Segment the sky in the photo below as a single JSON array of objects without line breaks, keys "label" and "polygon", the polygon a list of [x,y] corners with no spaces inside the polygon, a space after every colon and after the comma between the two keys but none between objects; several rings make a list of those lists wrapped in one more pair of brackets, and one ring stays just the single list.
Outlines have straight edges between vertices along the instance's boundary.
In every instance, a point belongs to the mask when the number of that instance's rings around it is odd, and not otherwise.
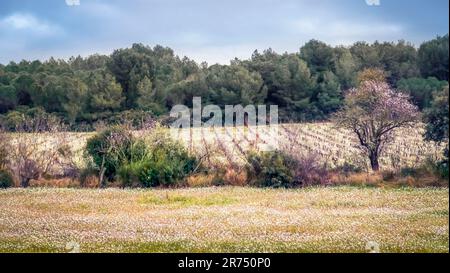
[{"label": "sky", "polygon": [[254,50],[262,50],[271,48],[278,52],[298,52],[300,47],[311,39],[317,39],[332,45],[349,45],[357,41],[396,41],[403,39],[418,45],[439,35],[446,35],[449,31],[449,0],[220,0],[33,0],[0,0],[0,63],[6,64],[11,61],[30,60],[44,60],[52,56],[65,59],[76,55],[87,56],[95,53],[110,54],[114,49],[129,47],[134,43],[141,43],[152,46],[157,44],[170,47],[180,56],[187,56],[199,62],[205,61],[211,64],[217,63],[226,64],[236,57],[243,59],[249,58]]}]

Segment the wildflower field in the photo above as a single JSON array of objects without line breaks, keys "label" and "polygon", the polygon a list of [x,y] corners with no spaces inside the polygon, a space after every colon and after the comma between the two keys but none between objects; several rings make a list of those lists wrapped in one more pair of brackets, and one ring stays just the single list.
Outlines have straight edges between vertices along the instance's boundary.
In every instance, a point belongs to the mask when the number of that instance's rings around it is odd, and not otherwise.
[{"label": "wildflower field", "polygon": [[449,252],[449,188],[425,189],[402,188],[398,189],[339,187],[308,188],[292,190],[247,188],[243,187],[210,187],[212,188],[135,190],[109,189],[102,190],[41,188],[0,190],[0,252],[67,252],[71,251],[90,252],[367,252],[371,251],[388,252]]}]

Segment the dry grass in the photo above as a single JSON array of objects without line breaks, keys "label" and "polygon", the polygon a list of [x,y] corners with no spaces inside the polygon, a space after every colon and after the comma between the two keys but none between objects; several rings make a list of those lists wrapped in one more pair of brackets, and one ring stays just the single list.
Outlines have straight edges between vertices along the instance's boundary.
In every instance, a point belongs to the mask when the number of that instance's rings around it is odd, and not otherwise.
[{"label": "dry grass", "polygon": [[188,187],[195,188],[207,187],[214,186],[216,179],[217,181],[217,176],[212,174],[197,174],[188,177],[186,183]]},{"label": "dry grass", "polygon": [[30,183],[30,187],[43,187],[62,188],[76,188],[80,187],[80,182],[76,179],[67,178],[64,178],[60,179],[47,179],[31,180]]},{"label": "dry grass", "polygon": [[383,177],[381,173],[355,173],[346,175],[341,173],[336,173],[332,175],[331,181],[332,179],[332,184],[337,185],[342,185],[362,187],[377,187],[384,183]]},{"label": "dry grass", "polygon": [[365,252],[367,243],[374,242],[379,244],[381,252],[449,252],[449,189],[392,189],[343,187],[331,188],[314,188],[294,190],[279,190],[225,187],[212,188],[165,190],[127,190],[109,189],[105,190],[55,189],[18,189],[0,190],[0,252],[64,252],[67,243],[71,241],[79,243],[81,252],[309,252]]},{"label": "dry grass", "polygon": [[442,187],[447,189],[449,185],[449,181],[430,171],[417,169],[417,173],[413,175],[402,176],[400,173],[388,171],[372,173],[351,173],[347,174],[340,172],[334,172],[331,176],[331,184],[337,186],[373,187],[392,188],[410,187],[417,188]]}]

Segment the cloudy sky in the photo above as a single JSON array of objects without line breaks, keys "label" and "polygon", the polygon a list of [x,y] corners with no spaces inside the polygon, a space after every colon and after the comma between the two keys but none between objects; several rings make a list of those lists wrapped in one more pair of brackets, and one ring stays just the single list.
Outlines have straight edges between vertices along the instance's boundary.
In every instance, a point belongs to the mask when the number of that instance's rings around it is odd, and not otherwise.
[{"label": "cloudy sky", "polygon": [[[359,40],[372,41],[394,41],[405,39],[418,45],[423,41],[448,33],[449,0],[220,0],[33,0],[0,0],[0,63],[25,59],[46,59],[51,56],[67,58],[73,55],[86,56],[95,53],[110,54],[113,49],[130,46],[133,42],[139,42],[153,46],[159,44],[173,48],[179,56],[186,55],[198,61],[226,63],[234,57],[248,58],[255,49],[263,50],[270,47],[280,52],[295,52],[307,41],[313,38],[321,40],[333,45],[340,44],[347,45]],[[368,5],[367,2],[379,2],[379,5]],[[81,5],[72,5],[78,1]]]}]

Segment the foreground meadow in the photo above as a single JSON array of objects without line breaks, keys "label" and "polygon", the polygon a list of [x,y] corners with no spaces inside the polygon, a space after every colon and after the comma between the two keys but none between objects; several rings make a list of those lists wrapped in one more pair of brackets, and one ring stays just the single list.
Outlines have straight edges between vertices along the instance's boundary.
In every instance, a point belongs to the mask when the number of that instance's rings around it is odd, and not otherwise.
[{"label": "foreground meadow", "polygon": [[0,190],[0,252],[67,252],[72,249],[83,252],[368,252],[368,247],[383,252],[449,252],[449,189],[391,189],[338,187],[283,190],[223,187],[216,188],[162,190],[125,190],[115,189],[99,190],[77,189],[18,189]]}]

